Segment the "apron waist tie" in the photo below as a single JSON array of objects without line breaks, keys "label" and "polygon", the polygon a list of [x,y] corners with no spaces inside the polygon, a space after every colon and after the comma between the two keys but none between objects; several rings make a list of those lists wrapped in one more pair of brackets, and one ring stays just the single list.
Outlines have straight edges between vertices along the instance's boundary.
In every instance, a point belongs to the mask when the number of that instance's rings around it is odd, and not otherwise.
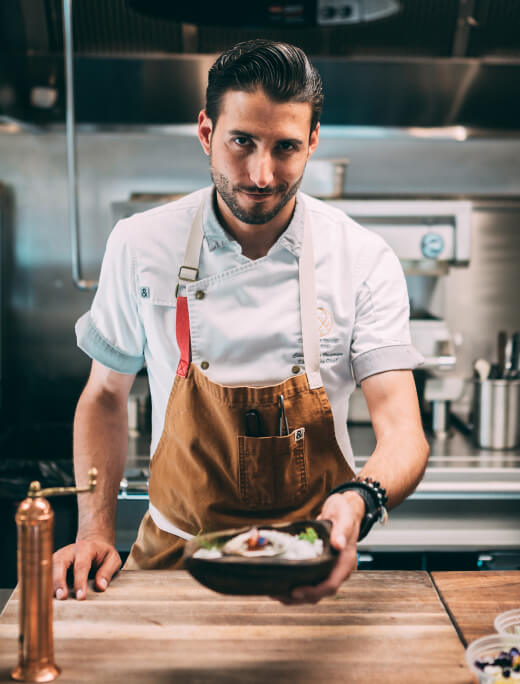
[{"label": "apron waist tie", "polygon": [[172,524],[150,501],[149,506],[149,512],[152,519],[156,526],[163,531],[177,536],[183,539],[188,540],[192,539],[194,535],[184,531]]}]

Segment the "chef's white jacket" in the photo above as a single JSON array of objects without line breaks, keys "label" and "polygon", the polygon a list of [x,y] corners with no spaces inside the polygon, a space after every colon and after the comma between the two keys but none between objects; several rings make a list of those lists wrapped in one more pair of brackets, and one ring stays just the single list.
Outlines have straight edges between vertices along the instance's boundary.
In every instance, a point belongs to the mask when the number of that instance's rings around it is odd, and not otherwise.
[{"label": "chef's white jacket", "polygon": [[203,240],[198,281],[185,287],[189,308],[193,363],[208,366],[205,371],[212,381],[227,385],[267,385],[279,383],[295,373],[304,372],[299,302],[298,259],[301,247],[305,211],[309,212],[314,248],[321,349],[321,374],[333,413],[337,441],[349,465],[354,469],[354,460],[347,431],[348,400],[356,384],[372,374],[398,369],[412,369],[424,360],[411,344],[409,330],[409,305],[405,279],[398,259],[382,238],[357,224],[341,211],[299,192],[292,221],[264,258],[251,260],[242,254],[240,245],[221,227],[213,208],[213,188],[209,187],[175,201],[118,222],[108,240],[97,291],[90,310],[76,322],[77,345],[92,358],[119,373],[136,374],[146,363],[152,399],[152,429],[151,450],[153,454],[162,432],[167,403],[180,357],[176,339],[176,285],[191,224],[200,203],[204,202]]}]

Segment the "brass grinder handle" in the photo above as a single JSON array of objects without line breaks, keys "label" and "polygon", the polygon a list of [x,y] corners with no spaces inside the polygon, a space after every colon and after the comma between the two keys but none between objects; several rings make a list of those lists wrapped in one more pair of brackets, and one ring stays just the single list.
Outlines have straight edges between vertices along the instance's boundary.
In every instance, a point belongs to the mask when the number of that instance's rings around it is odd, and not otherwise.
[{"label": "brass grinder handle", "polygon": [[91,492],[94,490],[97,483],[97,477],[98,473],[97,469],[94,467],[88,470],[89,482],[88,486],[83,488],[73,487],[58,487],[42,489],[40,483],[36,481],[31,482],[29,488],[27,495],[30,498],[56,496],[60,496],[87,492]]}]

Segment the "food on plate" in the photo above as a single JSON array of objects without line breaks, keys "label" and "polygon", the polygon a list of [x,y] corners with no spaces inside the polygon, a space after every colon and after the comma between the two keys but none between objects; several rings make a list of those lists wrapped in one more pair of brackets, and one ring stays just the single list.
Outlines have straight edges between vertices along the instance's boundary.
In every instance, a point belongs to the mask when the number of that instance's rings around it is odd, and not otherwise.
[{"label": "food on plate", "polygon": [[209,543],[201,543],[201,547],[193,554],[193,558],[210,559],[221,558],[225,556],[239,556],[248,558],[269,557],[274,557],[285,560],[306,560],[318,557],[323,553],[323,542],[312,527],[308,527],[298,535],[294,535],[271,529],[259,529],[255,527],[226,541],[217,539]]},{"label": "food on plate", "polygon": [[278,533],[278,537],[274,536],[271,531],[264,530],[260,531],[255,528],[249,531],[236,536],[232,538],[223,545],[222,552],[225,555],[237,555],[247,557],[269,557],[281,555],[285,550],[287,546],[287,542],[286,538],[291,536],[283,533]]},{"label": "food on plate", "polygon": [[503,650],[495,656],[478,659],[474,662],[475,667],[482,672],[482,676],[481,681],[491,684],[509,684],[516,681],[520,683],[520,652],[519,648],[513,647],[507,651]]}]

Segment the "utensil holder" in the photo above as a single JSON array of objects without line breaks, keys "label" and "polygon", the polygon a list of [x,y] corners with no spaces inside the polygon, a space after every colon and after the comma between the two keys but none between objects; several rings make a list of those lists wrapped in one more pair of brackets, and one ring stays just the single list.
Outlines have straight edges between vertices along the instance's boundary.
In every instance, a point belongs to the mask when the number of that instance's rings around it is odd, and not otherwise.
[{"label": "utensil holder", "polygon": [[477,445],[486,449],[512,449],[520,446],[520,380],[497,379],[497,380],[474,380],[474,438]]}]

